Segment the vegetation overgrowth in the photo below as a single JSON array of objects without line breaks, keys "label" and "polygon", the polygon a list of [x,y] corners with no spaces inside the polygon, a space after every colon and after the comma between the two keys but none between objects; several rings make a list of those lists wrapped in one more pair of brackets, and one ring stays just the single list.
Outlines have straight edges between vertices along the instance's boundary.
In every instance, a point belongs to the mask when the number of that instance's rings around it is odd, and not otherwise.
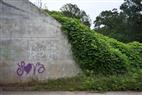
[{"label": "vegetation overgrowth", "polygon": [[[45,11],[53,17],[62,24],[62,29],[65,34],[68,38],[69,42],[71,43],[73,55],[76,62],[79,65],[83,72],[83,76],[80,76],[81,78],[64,79],[63,81],[57,80],[52,80],[52,83],[56,83],[57,84],[53,86],[57,86],[63,87],[61,86],[66,85],[68,86],[64,89],[66,90],[70,90],[70,88],[74,90],[90,90],[101,91],[122,90],[142,90],[142,76],[141,78],[142,70],[142,43],[136,42],[127,43],[123,43],[112,38],[103,35],[98,33],[81,23],[78,19],[66,17],[62,13],[54,11],[50,12],[49,11]],[[71,81],[75,79],[75,80],[79,79],[78,83],[76,83],[81,85],[75,85],[75,83]],[[50,87],[50,82],[46,83],[48,84],[47,88]],[[66,84],[66,80],[67,81],[72,84]]]},{"label": "vegetation overgrowth", "polygon": [[[66,78],[53,80],[41,81],[36,80],[32,80],[28,83],[12,84],[0,84],[1,87],[11,87],[16,87],[15,91],[22,88],[23,89],[30,87],[29,90],[58,90],[73,91],[77,90],[100,91],[125,91],[127,90],[142,91],[142,42],[141,38],[142,36],[141,29],[142,23],[142,4],[141,0],[125,0],[123,4],[120,7],[120,12],[116,9],[111,10],[107,11],[103,11],[96,19],[94,22],[94,28],[92,31],[90,28],[91,23],[90,22],[90,17],[86,13],[86,12],[78,8],[78,6],[70,3],[65,5],[61,8],[61,12],[54,11],[50,11],[41,9],[42,12],[49,14],[54,18],[61,23],[62,27],[61,28],[63,32],[68,38],[73,54],[74,59],[80,67],[83,72],[79,75],[75,77],[71,78]],[[1,89],[4,90],[6,89]]]},{"label": "vegetation overgrowth", "polygon": [[46,10],[44,12],[49,14],[56,19],[62,24],[62,29],[65,34],[68,38],[70,43],[71,43],[73,55],[76,62],[79,65],[83,72],[79,75],[75,77],[71,78],[66,78],[54,80],[50,80],[44,81],[41,82],[37,80],[30,82],[26,84],[11,84],[12,88],[15,87],[18,91],[18,88],[22,87],[24,89],[37,90],[64,91],[121,91],[131,90],[136,91],[142,91],[142,43],[136,42],[127,43],[123,43],[112,38],[110,38],[101,34],[100,34],[81,23],[78,19],[66,17],[61,13],[56,11],[50,12]]},{"label": "vegetation overgrowth", "polygon": [[62,25],[62,29],[67,36],[72,46],[72,50],[73,52],[74,58],[76,61],[80,66],[84,72],[89,73],[101,74],[105,75],[124,74],[130,72],[134,72],[137,70],[142,68],[142,44],[138,42],[133,42],[126,44],[98,33],[86,26],[80,23],[80,21],[76,19],[67,17],[58,12],[50,12],[51,16],[58,20]]}]

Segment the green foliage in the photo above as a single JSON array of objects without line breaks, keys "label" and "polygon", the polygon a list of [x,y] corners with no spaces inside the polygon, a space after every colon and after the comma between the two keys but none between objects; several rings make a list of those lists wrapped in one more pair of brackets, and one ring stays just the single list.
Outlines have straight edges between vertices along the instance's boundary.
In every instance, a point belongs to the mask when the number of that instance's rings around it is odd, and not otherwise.
[{"label": "green foliage", "polygon": [[81,77],[80,84],[82,86],[75,86],[75,90],[92,90],[99,91],[130,90],[142,90],[142,76],[141,78],[142,70],[142,44],[138,42],[133,42],[126,44],[118,41],[112,38],[107,37],[92,30],[80,23],[79,19],[74,19],[62,16],[59,14],[55,13],[51,14],[54,18],[55,18],[62,24],[62,28],[64,32],[68,37],[70,44],[71,42],[74,58],[84,72],[87,76],[83,77]]},{"label": "green foliage", "polygon": [[123,75],[104,76],[96,75],[98,76],[91,75],[93,76],[79,75],[78,76],[71,78],[64,78],[52,80],[48,80],[42,81],[43,82],[37,80],[33,80],[27,83],[22,83],[18,84],[16,83],[4,85],[0,84],[0,85],[4,91],[11,90],[20,91],[18,90],[35,91],[95,91],[99,92],[106,91],[129,91],[127,90],[136,91],[142,91],[142,71],[138,71],[135,73]]},{"label": "green foliage", "polygon": [[64,15],[65,16],[78,19],[85,25],[89,27],[91,26],[91,22],[90,18],[86,13],[86,12],[82,10],[75,4],[68,3],[66,4],[60,8],[61,11]]},{"label": "green foliage", "polygon": [[44,90],[42,89],[56,91],[58,90],[61,91],[61,90],[72,91],[100,91],[98,92],[107,91],[124,91],[128,90],[137,91],[141,91],[142,89],[142,71],[140,70],[138,70],[138,71],[134,73],[130,73],[123,75],[113,75],[109,76],[95,75],[88,76],[84,75],[80,75],[76,77],[63,79],[51,80],[39,84],[35,87],[33,87],[37,90]]},{"label": "green foliage", "polygon": [[124,0],[124,2],[121,6],[120,9],[121,11],[119,12],[115,9],[108,11],[104,11],[98,16],[97,16],[95,21],[94,22],[95,26],[95,30],[98,32],[110,37],[114,38],[120,41],[125,42],[137,41],[142,42],[142,26],[141,28],[142,24],[142,0]]},{"label": "green foliage", "polygon": [[127,44],[125,44],[116,40],[111,38],[105,37],[103,35],[99,34],[101,38],[102,39],[106,41],[111,47],[112,48],[119,50],[124,56],[126,56],[125,60],[126,59],[127,59],[129,64],[132,65],[137,69],[138,68],[142,68],[142,58],[141,54],[142,48],[142,44],[138,42],[134,42]]},{"label": "green foliage", "polygon": [[138,42],[132,42],[128,44],[133,51],[138,54],[142,57],[142,44]]},{"label": "green foliage", "polygon": [[78,91],[82,90],[105,91],[113,91],[128,90],[141,91],[142,89],[142,44],[138,42],[133,42],[126,44],[123,43],[116,40],[112,38],[107,37],[94,31],[89,29],[90,28],[80,23],[79,19],[74,19],[66,17],[60,12],[53,11],[55,12],[47,12],[55,18],[62,24],[62,28],[64,32],[68,37],[70,44],[71,42],[74,58],[84,72],[82,73],[86,75],[83,75],[72,78],[61,79],[44,81],[43,82],[37,81],[32,82],[25,85],[25,83],[22,85],[18,85],[16,84],[12,85],[12,90],[14,85],[18,88],[21,87],[25,89],[26,88],[30,86],[32,89],[30,90],[40,90],[65,91]]},{"label": "green foliage", "polygon": [[78,77],[68,78],[64,78],[52,80],[48,80],[43,82],[38,83],[37,85],[32,88],[37,91],[38,89],[38,91],[40,90],[44,90],[48,91],[46,90],[51,91],[62,91],[60,90],[65,91],[69,91],[82,90],[86,90],[82,88],[83,81],[82,76],[76,76]]},{"label": "green foliage", "polygon": [[142,0],[125,0],[125,2],[121,5],[120,9],[122,10],[123,14],[125,14],[125,17],[127,21],[126,26],[127,26],[127,30],[132,34],[129,36],[132,36],[134,40],[140,41],[141,43],[142,39],[141,41],[142,35],[142,31],[141,33],[142,29],[142,26],[141,28],[142,24]]},{"label": "green foliage", "polygon": [[96,31],[102,34],[116,39],[120,41],[127,42],[128,42],[130,38],[130,34],[129,36],[126,30],[126,22],[125,17],[123,13],[119,13],[116,9],[114,9],[111,11],[112,10],[106,11],[100,12],[102,13],[98,16],[97,16],[95,21],[94,22],[95,27],[94,28]]},{"label": "green foliage", "polygon": [[131,74],[123,75],[115,76],[117,75],[111,76],[107,76],[109,77],[103,76],[95,76],[87,77],[85,78],[83,83],[84,89],[92,90],[97,91],[125,91],[127,90],[140,91],[142,90],[142,75],[141,77],[142,71],[139,71],[139,72]]},{"label": "green foliage", "polygon": [[62,25],[62,28],[67,35],[70,42],[72,46],[72,50],[76,61],[80,66],[84,72],[89,73],[87,72],[91,73],[107,75],[118,74],[124,74],[131,70],[132,71],[139,68],[141,69],[142,63],[142,58],[139,53],[134,52],[137,48],[138,45],[141,51],[141,44],[137,45],[135,45],[135,50],[134,49],[133,45],[131,44],[128,45],[120,42],[114,39],[106,37],[91,30],[87,27],[83,25],[76,19],[69,18],[62,16],[58,16],[60,15],[53,14],[52,16],[58,20]]}]

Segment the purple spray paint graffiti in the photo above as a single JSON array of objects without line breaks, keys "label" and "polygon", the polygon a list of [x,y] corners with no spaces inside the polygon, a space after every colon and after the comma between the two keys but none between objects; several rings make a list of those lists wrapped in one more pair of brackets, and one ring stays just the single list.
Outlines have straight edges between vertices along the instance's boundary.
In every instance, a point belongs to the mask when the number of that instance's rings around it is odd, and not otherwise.
[{"label": "purple spray paint graffiti", "polygon": [[21,61],[20,65],[18,62],[17,66],[18,64],[17,74],[18,76],[22,76],[24,73],[25,71],[27,75],[28,74],[31,72],[33,72],[34,75],[36,75],[36,73],[42,73],[46,70],[45,69],[44,65],[38,62],[37,63],[37,64],[28,63],[27,65],[24,61]]}]

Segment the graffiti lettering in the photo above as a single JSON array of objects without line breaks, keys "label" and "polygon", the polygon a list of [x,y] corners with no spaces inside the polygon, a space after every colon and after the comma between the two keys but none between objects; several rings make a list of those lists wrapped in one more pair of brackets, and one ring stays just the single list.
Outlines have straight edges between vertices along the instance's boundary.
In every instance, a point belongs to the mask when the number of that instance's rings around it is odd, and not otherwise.
[{"label": "graffiti lettering", "polygon": [[17,64],[18,65],[17,74],[18,76],[22,76],[24,73],[29,74],[31,72],[33,72],[34,75],[36,75],[36,73],[42,73],[46,70],[45,69],[44,65],[39,62],[37,62],[37,64],[28,63],[27,65],[24,61],[20,61],[22,62]]}]

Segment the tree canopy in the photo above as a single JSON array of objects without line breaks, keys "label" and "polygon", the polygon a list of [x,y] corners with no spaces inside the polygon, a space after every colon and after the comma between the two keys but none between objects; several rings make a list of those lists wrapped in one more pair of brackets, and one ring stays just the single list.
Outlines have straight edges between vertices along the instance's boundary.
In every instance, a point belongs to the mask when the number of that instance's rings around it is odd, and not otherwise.
[{"label": "tree canopy", "polygon": [[82,23],[90,27],[91,26],[91,22],[90,18],[86,13],[85,11],[80,9],[76,4],[66,3],[68,4],[63,5],[60,9],[63,14],[68,17],[79,19]]},{"label": "tree canopy", "polygon": [[110,36],[117,39],[118,40],[125,42],[134,41],[134,40],[142,42],[142,0],[125,0],[125,2],[121,5],[120,9],[121,11],[119,12],[115,9],[108,11],[104,11],[98,16],[94,22],[95,26],[95,30],[104,34],[105,35]]}]

